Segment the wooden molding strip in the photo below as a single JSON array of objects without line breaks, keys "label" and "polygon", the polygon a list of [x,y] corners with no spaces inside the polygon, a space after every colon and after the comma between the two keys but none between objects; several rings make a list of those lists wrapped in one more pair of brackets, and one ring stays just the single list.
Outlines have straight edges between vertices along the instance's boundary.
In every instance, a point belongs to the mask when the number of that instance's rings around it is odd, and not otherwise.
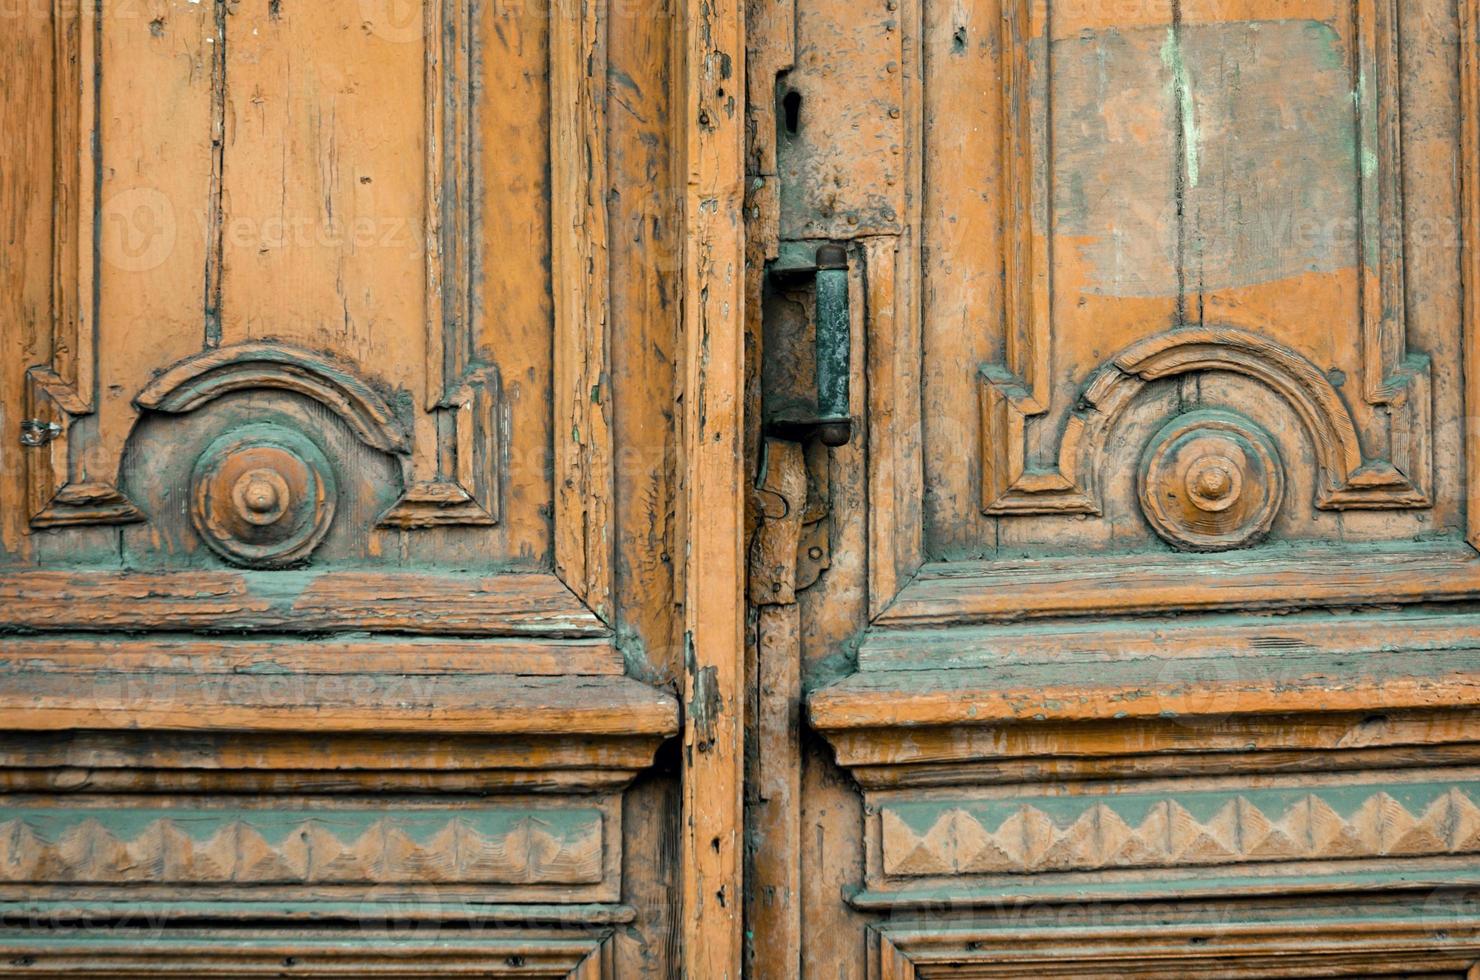
[{"label": "wooden molding strip", "polygon": [[[1460,146],[1459,153],[1461,208],[1462,331],[1464,367],[1464,402],[1469,438],[1473,439],[1473,420],[1480,418],[1480,0],[1463,0],[1459,3],[1460,111]],[[1465,456],[1465,479],[1473,500],[1475,487],[1480,487],[1480,454],[1470,450]],[[1480,548],[1480,508],[1469,506],[1467,510],[1467,539],[1473,547]]]},{"label": "wooden molding strip", "polygon": [[551,34],[552,283],[555,314],[555,425],[556,565],[559,576],[599,615],[609,620],[612,612],[613,512],[612,406],[608,287],[610,271],[607,206],[607,6],[605,0],[555,0],[549,5]]},{"label": "wooden molding strip", "polygon": [[1215,677],[1239,672],[1241,658],[1314,653],[1359,657],[1400,650],[1409,655],[1480,647],[1480,616],[1469,613],[1423,611],[1340,614],[1326,612],[1274,615],[1221,615],[1159,619],[1130,618],[1116,621],[1030,622],[938,628],[879,629],[867,632],[859,652],[860,671],[976,668],[1075,661],[1088,670],[1090,665],[1149,657],[1165,664],[1169,674],[1179,669],[1212,671]]},{"label": "wooden molding strip", "polygon": [[[328,932],[302,936],[271,935],[257,931],[245,933],[198,932],[164,935],[112,930],[103,935],[54,934],[16,930],[0,935],[0,956],[10,963],[26,962],[26,975],[128,978],[157,978],[163,974],[202,977],[281,977],[287,964],[293,974],[310,977],[372,976],[403,980],[449,976],[548,978],[552,980],[605,980],[615,975],[614,949],[606,932],[583,936],[546,930],[468,937],[440,934],[432,938],[394,931]],[[364,915],[375,911],[361,906]]]},{"label": "wooden molding strip", "polygon": [[24,629],[216,631],[275,630],[294,633],[359,630],[479,636],[606,637],[610,631],[552,574],[444,575],[364,571],[326,572],[89,572],[40,570],[0,574],[0,628]]},{"label": "wooden molding strip", "polygon": [[838,760],[864,788],[985,786],[1050,781],[1082,783],[1095,780],[1288,772],[1313,778],[1312,773],[1480,764],[1480,710],[1468,708],[1454,711],[1313,712],[1267,715],[1208,715],[1152,719],[1089,721],[1027,721],[1015,724],[958,725],[927,728],[837,729],[825,732]]},{"label": "wooden molding strip", "polygon": [[338,734],[389,734],[520,736],[670,736],[677,733],[677,704],[671,695],[626,677],[529,677],[501,674],[453,674],[410,676],[400,672],[345,675],[202,673],[131,673],[106,670],[59,672],[37,666],[22,666],[6,675],[0,689],[0,723],[6,731],[125,730],[212,732],[307,732],[322,737]]},{"label": "wooden molding strip", "polygon": [[1016,977],[1046,975],[1069,977],[1134,976],[1148,980],[1259,978],[1274,976],[1363,976],[1423,973],[1462,975],[1480,958],[1479,920],[1460,904],[1431,903],[1423,908],[1378,908],[1364,915],[1346,910],[1298,910],[1272,915],[1250,911],[1223,918],[1174,917],[1163,911],[1102,917],[1102,921],[1045,923],[1021,916],[1006,916],[1002,924],[944,927],[908,922],[871,929],[873,976],[882,980],[907,980],[927,976]]},{"label": "wooden molding strip", "polygon": [[480,638],[406,637],[374,639],[333,637],[308,640],[290,638],[143,638],[115,635],[56,638],[42,634],[0,639],[0,679],[17,669],[87,674],[103,671],[118,673],[285,676],[290,675],[360,675],[382,673],[409,676],[487,674],[513,674],[529,676],[621,676],[625,668],[620,651],[607,639]]},{"label": "wooden molding strip", "polygon": [[1001,663],[990,669],[864,672],[814,693],[810,700],[810,720],[821,731],[1020,723],[1213,717],[1338,712],[1463,709],[1480,701],[1480,649],[1434,652],[1419,658],[1405,651],[1380,653],[1357,659],[1338,652],[1281,652],[1232,659],[1211,670],[1185,670],[1175,660],[1147,657],[1115,662]]},{"label": "wooden molding strip", "polygon": [[1470,548],[1442,542],[1433,544],[1346,549],[1315,547],[1226,556],[1155,554],[960,562],[928,564],[874,623],[878,627],[945,625],[1057,616],[1075,617],[1197,610],[1292,609],[1327,606],[1363,606],[1379,596],[1384,604],[1480,597],[1480,562]]},{"label": "wooden molding strip", "polygon": [[[1225,875],[1208,868],[1161,869],[1139,874],[1104,872],[1097,875],[1025,875],[943,886],[936,880],[919,887],[898,890],[869,888],[855,894],[848,903],[858,910],[875,913],[886,912],[902,919],[906,910],[927,908],[988,909],[1040,904],[1064,906],[1110,902],[1186,903],[1191,906],[1198,900],[1276,897],[1291,901],[1313,901],[1317,895],[1375,896],[1379,893],[1416,893],[1420,896],[1443,895],[1454,890],[1469,894],[1480,882],[1473,857],[1467,856],[1399,862],[1387,860],[1333,864],[1322,873],[1314,873],[1308,864],[1288,863],[1259,869],[1267,874],[1251,875],[1246,868],[1230,868]],[[1449,911],[1463,910],[1464,900],[1448,897]]]}]

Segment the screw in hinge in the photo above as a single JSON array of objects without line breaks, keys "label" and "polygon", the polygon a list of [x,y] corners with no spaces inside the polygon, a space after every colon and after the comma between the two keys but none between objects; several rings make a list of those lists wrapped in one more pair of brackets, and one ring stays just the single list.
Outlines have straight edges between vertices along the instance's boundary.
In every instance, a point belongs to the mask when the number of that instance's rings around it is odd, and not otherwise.
[{"label": "screw in hinge", "polygon": [[20,442],[22,446],[31,447],[43,446],[61,434],[62,429],[59,424],[52,422],[47,422],[37,419],[26,419],[21,424]]}]

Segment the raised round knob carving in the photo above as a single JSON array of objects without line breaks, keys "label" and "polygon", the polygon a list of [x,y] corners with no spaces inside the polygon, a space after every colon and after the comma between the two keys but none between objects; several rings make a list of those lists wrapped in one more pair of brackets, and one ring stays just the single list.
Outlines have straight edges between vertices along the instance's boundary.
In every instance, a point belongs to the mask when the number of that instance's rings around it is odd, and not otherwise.
[{"label": "raised round knob carving", "polygon": [[1224,456],[1206,456],[1189,465],[1186,479],[1188,499],[1196,507],[1204,511],[1215,512],[1226,510],[1236,505],[1242,490],[1240,461]]},{"label": "raised round knob carving", "polygon": [[197,531],[209,547],[230,562],[250,568],[281,568],[305,562],[326,535],[333,520],[337,492],[332,469],[318,446],[303,434],[279,425],[258,423],[217,438],[198,458],[193,472],[191,517]]},{"label": "raised round knob carving", "polygon": [[284,477],[273,469],[257,469],[244,474],[237,480],[232,493],[232,500],[240,517],[250,523],[261,526],[267,526],[281,521],[287,512],[287,505],[291,498],[291,492]]},{"label": "raised round knob carving", "polygon": [[1146,518],[1163,539],[1183,550],[1219,551],[1249,546],[1268,533],[1284,496],[1284,470],[1273,440],[1252,421],[1228,411],[1204,410],[1181,415],[1167,424],[1147,445],[1140,472],[1140,498]]}]

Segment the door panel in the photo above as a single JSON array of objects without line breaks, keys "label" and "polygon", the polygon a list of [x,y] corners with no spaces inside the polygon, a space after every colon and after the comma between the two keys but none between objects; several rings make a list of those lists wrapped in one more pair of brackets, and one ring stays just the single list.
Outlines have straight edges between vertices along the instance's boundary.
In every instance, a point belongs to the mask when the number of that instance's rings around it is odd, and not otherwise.
[{"label": "door panel", "polygon": [[[666,857],[678,822],[678,776],[658,747],[678,731],[679,531],[681,195],[674,14],[589,4],[108,2],[27,9],[3,42],[18,82],[0,101],[0,129],[24,148],[0,183],[26,254],[5,264],[0,492],[0,698],[7,951],[46,975],[159,971],[246,977],[300,963],[309,974],[661,976],[676,968],[678,863]],[[438,945],[432,934],[452,924],[469,942]],[[412,954],[397,930],[427,931]]]},{"label": "door panel", "polygon": [[[769,413],[811,368],[768,367],[754,452],[760,525],[751,567],[757,615],[753,897],[757,976],[790,976],[769,953],[779,938],[807,976],[1253,976],[1463,974],[1476,962],[1468,837],[1418,829],[1467,826],[1477,793],[1473,589],[1469,360],[1474,357],[1473,254],[1477,12],[1472,2],[1087,4],[1033,0],[856,4],[798,0],[781,11],[752,7],[752,174],[753,336],[784,367],[813,343],[814,293],[794,276],[794,256],[825,242],[847,248],[852,286],[853,442],[792,452]],[[783,562],[788,493],[825,515],[821,578],[811,537]],[[769,768],[788,758],[800,773],[791,782]],[[806,725],[788,727],[788,706],[801,703]]]}]

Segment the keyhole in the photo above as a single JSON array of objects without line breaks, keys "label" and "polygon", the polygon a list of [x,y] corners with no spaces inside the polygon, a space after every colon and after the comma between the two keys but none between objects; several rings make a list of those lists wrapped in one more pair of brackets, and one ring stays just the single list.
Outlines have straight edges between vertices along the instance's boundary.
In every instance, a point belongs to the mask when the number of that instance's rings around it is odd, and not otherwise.
[{"label": "keyhole", "polygon": [[796,136],[799,129],[800,114],[802,103],[802,97],[800,93],[794,90],[788,92],[782,99],[785,130],[789,136]]}]

